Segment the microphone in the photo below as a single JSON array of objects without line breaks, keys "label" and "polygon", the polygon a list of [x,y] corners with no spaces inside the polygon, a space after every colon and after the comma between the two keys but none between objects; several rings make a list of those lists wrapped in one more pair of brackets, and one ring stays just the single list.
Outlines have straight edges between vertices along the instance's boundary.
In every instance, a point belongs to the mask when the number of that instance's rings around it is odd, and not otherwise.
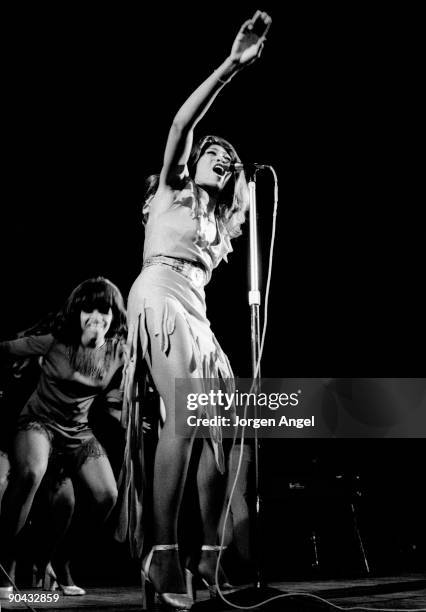
[{"label": "microphone", "polygon": [[253,162],[242,163],[240,162],[231,162],[229,169],[230,172],[239,172],[243,170],[251,170],[249,171],[264,169],[268,167],[267,165],[257,163]]}]

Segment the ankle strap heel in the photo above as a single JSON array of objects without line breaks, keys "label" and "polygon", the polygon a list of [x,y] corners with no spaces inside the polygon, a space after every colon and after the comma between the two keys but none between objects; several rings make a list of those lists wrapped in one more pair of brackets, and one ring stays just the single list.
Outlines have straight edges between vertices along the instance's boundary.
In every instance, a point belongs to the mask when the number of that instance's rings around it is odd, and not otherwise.
[{"label": "ankle strap heel", "polygon": [[[198,573],[201,581],[208,590],[210,598],[213,599],[218,597],[218,589],[215,580],[216,571],[212,577],[212,575],[208,576],[204,575],[204,577],[199,564]],[[219,574],[219,586],[221,593],[225,596],[239,590],[229,583],[221,567],[220,569]],[[201,552],[214,552],[219,553],[227,548],[227,546],[204,544],[201,548]]]},{"label": "ankle strap heel", "polygon": [[186,593],[177,593],[165,592],[161,593],[156,590],[149,577],[149,572],[154,552],[167,551],[173,550],[178,551],[178,544],[164,545],[154,545],[142,565],[142,569],[141,573],[143,593],[143,604],[148,610],[153,609],[156,604],[160,604],[169,612],[188,612],[193,604],[193,600],[191,596]]},{"label": "ankle strap heel", "polygon": [[160,551],[179,550],[178,544],[172,544],[168,545],[164,544],[162,545],[156,545],[152,547],[148,555],[142,565],[142,571],[145,575],[145,577],[149,582],[149,570],[152,560],[154,552]]},{"label": "ankle strap heel", "polygon": [[227,546],[213,545],[202,545],[201,550],[204,551],[214,551],[218,552],[227,548]]}]

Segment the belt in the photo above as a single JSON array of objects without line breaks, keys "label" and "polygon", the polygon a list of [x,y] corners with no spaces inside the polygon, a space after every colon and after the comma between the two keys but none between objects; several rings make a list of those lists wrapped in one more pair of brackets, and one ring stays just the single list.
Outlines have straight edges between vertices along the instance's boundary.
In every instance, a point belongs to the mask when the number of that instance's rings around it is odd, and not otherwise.
[{"label": "belt", "polygon": [[160,265],[168,267],[181,274],[193,283],[196,287],[203,287],[206,283],[206,272],[202,264],[194,261],[190,261],[182,258],[177,258],[169,256],[158,255],[156,256],[148,257],[143,264],[142,270],[153,265]]}]

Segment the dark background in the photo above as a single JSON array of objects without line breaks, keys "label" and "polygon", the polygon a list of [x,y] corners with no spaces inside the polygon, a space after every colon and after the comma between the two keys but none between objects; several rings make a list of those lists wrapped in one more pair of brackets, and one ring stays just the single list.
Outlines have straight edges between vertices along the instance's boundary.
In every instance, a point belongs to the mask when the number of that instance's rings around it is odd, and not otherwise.
[{"label": "dark background", "polygon": [[[234,143],[242,159],[273,164],[279,177],[280,199],[267,339],[262,369],[265,376],[422,376],[424,349],[424,226],[420,216],[420,146],[423,142],[419,16],[407,9],[302,4],[278,10],[272,2],[259,7],[270,12],[274,21],[261,59],[227,84],[195,134],[217,133]],[[145,175],[159,171],[168,129],[175,112],[193,89],[223,61],[243,20],[250,17],[257,5],[246,2],[159,6],[74,6],[22,8],[2,18],[5,37],[3,89],[3,186],[1,232],[2,289],[0,335],[4,339],[60,307],[74,285],[93,275],[103,275],[115,282],[126,296],[141,267],[143,239],[140,213]],[[335,472],[346,466],[347,454],[360,460],[353,469],[370,473],[368,517],[374,533],[374,513],[399,513],[391,528],[402,534],[413,506],[418,508],[423,482],[420,440],[323,441],[315,446],[309,441],[280,441],[265,450],[262,471],[276,533],[291,508],[284,492],[300,466],[313,475],[312,458],[318,457]],[[250,375],[249,310],[247,304],[247,235],[236,240],[229,265],[223,263],[208,287],[208,310],[212,325],[238,376]],[[258,199],[264,285],[269,247],[273,192],[270,174],[258,174]],[[389,496],[377,501],[382,486]],[[395,486],[408,479],[414,486]],[[300,553],[302,567],[307,557]]]}]

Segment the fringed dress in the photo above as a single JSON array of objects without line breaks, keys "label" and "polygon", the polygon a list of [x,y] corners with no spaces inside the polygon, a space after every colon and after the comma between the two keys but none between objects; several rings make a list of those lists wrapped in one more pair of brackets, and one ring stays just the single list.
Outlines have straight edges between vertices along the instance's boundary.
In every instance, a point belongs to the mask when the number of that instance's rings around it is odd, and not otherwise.
[{"label": "fringed dress", "polygon": [[69,347],[55,339],[52,334],[30,336],[0,343],[0,353],[17,357],[40,356],[42,360],[39,382],[36,388],[27,401],[18,419],[17,430],[36,429],[45,435],[49,441],[53,455],[52,460],[74,471],[79,469],[89,456],[98,456],[106,454],[102,447],[95,437],[88,423],[88,413],[95,399],[103,393],[107,396],[110,392],[117,394],[110,387],[114,375],[124,364],[125,347],[123,341],[115,338],[109,338],[100,348]]},{"label": "fringed dress", "polygon": [[[162,351],[169,358],[174,343],[181,342],[187,349],[181,353],[189,356],[185,362],[176,363],[176,377],[194,381],[195,388],[198,392],[207,379],[220,379],[227,392],[233,389],[233,373],[228,360],[211,329],[207,316],[204,287],[211,278],[212,271],[232,250],[230,239],[239,234],[245,214],[239,212],[225,224],[208,211],[209,195],[189,178],[183,190],[176,192],[172,205],[162,208],[160,201],[150,210],[145,230],[144,261],[141,273],[132,286],[128,300],[129,360],[124,385],[124,403],[123,414],[127,427],[127,447],[124,467],[120,482],[124,503],[122,510],[120,539],[130,538],[134,555],[141,555],[142,535],[140,526],[143,492],[143,438],[142,434],[143,400],[141,389],[142,360],[147,364],[153,380],[161,380],[163,372],[157,372],[150,359],[150,347],[153,342],[159,343]],[[210,435],[218,468],[222,473],[225,469],[220,427],[210,427]],[[175,333],[178,317],[184,329],[184,340]],[[204,416],[214,416],[215,406],[206,406]],[[167,375],[175,369],[171,362]]]}]

